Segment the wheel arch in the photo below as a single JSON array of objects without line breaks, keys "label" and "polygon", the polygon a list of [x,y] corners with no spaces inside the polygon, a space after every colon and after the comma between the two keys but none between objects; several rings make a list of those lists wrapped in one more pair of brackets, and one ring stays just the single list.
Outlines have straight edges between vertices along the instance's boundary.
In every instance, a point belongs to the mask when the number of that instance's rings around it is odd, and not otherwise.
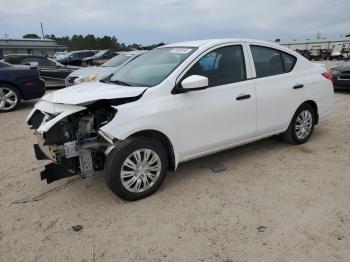
[{"label": "wheel arch", "polygon": [[21,90],[20,87],[19,89],[17,85],[11,82],[2,80],[0,81],[0,85],[3,84],[10,86],[16,89],[17,91],[20,95],[21,96],[20,99],[23,99],[23,95]]},{"label": "wheel arch", "polygon": [[178,163],[175,155],[174,148],[169,138],[163,133],[159,131],[151,129],[147,129],[147,130],[138,131],[128,136],[128,137],[143,136],[149,137],[157,140],[160,141],[166,150],[169,163],[169,169],[173,171],[175,171]]},{"label": "wheel arch", "polygon": [[316,119],[315,120],[315,125],[318,124],[319,119],[319,115],[317,103],[315,101],[311,100],[306,100],[308,101],[303,102],[298,108],[304,104],[309,104],[314,110]]}]

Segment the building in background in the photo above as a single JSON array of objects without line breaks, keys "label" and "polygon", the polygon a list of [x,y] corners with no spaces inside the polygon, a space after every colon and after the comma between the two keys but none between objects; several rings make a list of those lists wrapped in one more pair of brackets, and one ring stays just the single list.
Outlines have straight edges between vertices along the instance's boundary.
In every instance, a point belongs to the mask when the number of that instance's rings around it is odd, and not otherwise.
[{"label": "building in background", "polygon": [[56,52],[60,52],[69,50],[67,46],[57,45],[56,40],[46,39],[12,39],[0,38],[0,58],[6,55],[11,54],[30,54],[44,56],[48,56],[53,57]]},{"label": "building in background", "polygon": [[328,49],[332,50],[333,49],[337,46],[342,45],[343,48],[350,48],[350,37],[344,37],[346,38],[325,39],[315,39],[299,40],[295,40],[287,42],[282,42],[278,43],[289,48],[293,50],[311,50]]}]

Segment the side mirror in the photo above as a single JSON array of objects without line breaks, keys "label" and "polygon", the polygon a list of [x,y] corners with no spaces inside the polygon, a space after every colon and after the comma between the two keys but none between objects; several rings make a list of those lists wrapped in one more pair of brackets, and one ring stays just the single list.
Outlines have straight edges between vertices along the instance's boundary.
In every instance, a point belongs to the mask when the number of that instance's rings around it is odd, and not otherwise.
[{"label": "side mirror", "polygon": [[187,92],[191,91],[200,90],[206,89],[208,86],[208,78],[203,76],[197,75],[191,75],[183,80],[181,83],[182,89],[183,92]]}]

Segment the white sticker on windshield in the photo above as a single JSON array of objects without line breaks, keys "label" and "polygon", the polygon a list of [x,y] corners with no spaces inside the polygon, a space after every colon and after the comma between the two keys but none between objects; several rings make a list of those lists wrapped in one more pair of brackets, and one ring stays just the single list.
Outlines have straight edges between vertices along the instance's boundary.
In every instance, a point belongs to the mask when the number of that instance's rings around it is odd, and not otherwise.
[{"label": "white sticker on windshield", "polygon": [[191,49],[189,48],[175,48],[171,50],[170,53],[178,53],[185,54],[191,51]]}]

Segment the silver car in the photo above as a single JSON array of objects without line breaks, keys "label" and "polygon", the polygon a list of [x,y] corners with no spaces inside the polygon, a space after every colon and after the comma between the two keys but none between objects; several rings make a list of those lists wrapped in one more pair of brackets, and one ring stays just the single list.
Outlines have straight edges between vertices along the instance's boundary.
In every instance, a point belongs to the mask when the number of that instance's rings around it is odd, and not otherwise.
[{"label": "silver car", "polygon": [[125,52],[121,53],[107,61],[100,66],[94,66],[82,68],[73,72],[66,77],[65,82],[66,87],[86,82],[98,81],[106,78],[118,71],[122,67],[127,64],[134,59],[148,51],[139,50],[137,51],[133,51]]}]

